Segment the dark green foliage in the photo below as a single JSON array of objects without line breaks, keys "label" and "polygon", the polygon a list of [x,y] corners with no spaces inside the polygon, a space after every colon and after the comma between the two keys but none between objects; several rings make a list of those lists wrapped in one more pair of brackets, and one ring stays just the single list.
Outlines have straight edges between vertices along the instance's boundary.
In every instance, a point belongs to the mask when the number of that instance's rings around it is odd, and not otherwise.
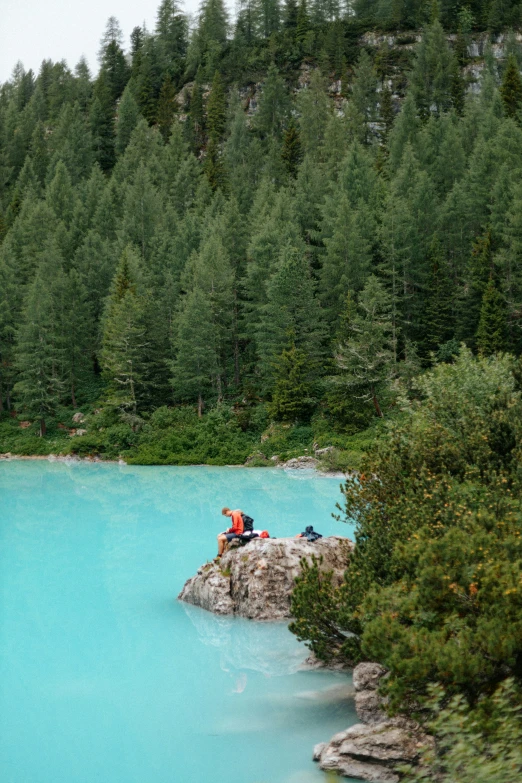
[{"label": "dark green foliage", "polygon": [[426,358],[432,352],[437,352],[438,348],[452,339],[455,332],[455,324],[452,303],[453,284],[450,275],[447,263],[441,254],[438,239],[435,238],[431,252],[431,271],[428,286],[425,313],[425,338],[423,342],[423,350]]},{"label": "dark green foliage", "polygon": [[488,356],[506,349],[507,340],[506,307],[505,298],[495,285],[495,281],[491,277],[484,291],[476,337],[478,351],[481,355]]},{"label": "dark green foliage", "polygon": [[272,400],[269,406],[269,415],[274,419],[292,423],[309,418],[314,406],[313,384],[311,380],[313,376],[313,366],[307,354],[302,350],[296,348],[293,338],[274,363],[274,388],[272,394]]},{"label": "dark green foliage", "polygon": [[217,70],[213,79],[210,93],[207,104],[206,126],[209,139],[215,142],[219,142],[224,134],[226,119],[226,99],[221,76]]},{"label": "dark green foliage", "polygon": [[302,151],[299,133],[292,118],[284,135],[283,146],[281,156],[286,166],[288,173],[295,178],[297,174],[299,165],[302,159]]},{"label": "dark green foliage", "polygon": [[164,139],[167,141],[170,135],[172,123],[174,119],[177,109],[176,94],[173,82],[171,77],[168,74],[163,81],[158,100],[157,117],[157,123]]},{"label": "dark green foliage", "polygon": [[[431,682],[441,682],[449,694],[462,693],[472,703],[491,692],[506,676],[521,677],[519,661],[522,642],[519,616],[520,546],[520,507],[516,456],[522,432],[521,403],[510,358],[476,359],[464,348],[454,363],[441,365],[416,381],[421,400],[410,407],[403,422],[389,428],[362,463],[360,475],[345,484],[346,518],[356,521],[356,547],[342,586],[337,590],[321,585],[314,569],[305,572],[294,595],[294,630],[321,658],[341,657],[351,660],[380,660],[391,672],[386,684],[392,710],[420,703]],[[314,589],[328,597],[328,615],[318,601],[306,604],[306,595]]]},{"label": "dark green foliage", "polygon": [[507,66],[503,76],[502,83],[499,90],[506,115],[514,119],[519,120],[519,113],[522,106],[522,80],[517,62],[512,55],[508,60]]}]

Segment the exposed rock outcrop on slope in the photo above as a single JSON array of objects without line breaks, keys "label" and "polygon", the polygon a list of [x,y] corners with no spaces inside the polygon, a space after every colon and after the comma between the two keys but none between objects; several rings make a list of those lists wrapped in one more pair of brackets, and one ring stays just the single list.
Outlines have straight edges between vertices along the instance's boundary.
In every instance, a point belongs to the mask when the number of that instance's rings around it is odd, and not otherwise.
[{"label": "exposed rock outcrop on slope", "polygon": [[378,692],[379,681],[386,674],[386,670],[377,663],[361,663],[353,670],[353,682],[355,690],[355,703],[358,716],[363,723],[357,724],[337,734],[327,743],[321,743],[314,748],[313,759],[319,762],[321,769],[335,771],[343,776],[357,778],[375,783],[398,783],[400,777],[396,770],[397,765],[415,762],[423,746],[432,743],[433,739],[424,733],[421,727],[413,721],[403,717],[388,718],[384,710],[384,701]]},{"label": "exposed rock outcrop on slope", "polygon": [[311,562],[313,556],[322,557],[321,569],[333,572],[334,583],[341,584],[353,544],[348,538],[333,536],[322,538],[312,544],[304,539],[289,538],[273,539],[256,539],[244,546],[231,545],[218,563],[207,563],[199,569],[195,576],[188,580],[179,595],[179,599],[219,614],[235,614],[258,620],[282,620],[290,617],[290,602],[295,580],[301,570],[301,558]]}]

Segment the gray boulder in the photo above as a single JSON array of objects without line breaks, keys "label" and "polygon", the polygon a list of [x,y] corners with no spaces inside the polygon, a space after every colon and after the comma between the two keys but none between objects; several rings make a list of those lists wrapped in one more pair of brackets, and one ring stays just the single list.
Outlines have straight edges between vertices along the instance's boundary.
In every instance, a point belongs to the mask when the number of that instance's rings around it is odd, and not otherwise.
[{"label": "gray boulder", "polygon": [[341,584],[353,544],[348,538],[333,536],[322,538],[312,544],[304,539],[289,538],[273,539],[255,539],[244,546],[231,545],[218,563],[208,563],[200,568],[196,574],[187,581],[178,597],[182,600],[218,614],[235,614],[258,620],[281,620],[290,618],[290,603],[296,577],[300,574],[302,557],[311,563],[313,555],[323,558],[320,569],[333,572],[334,583]]},{"label": "gray boulder", "polygon": [[378,692],[380,680],[386,675],[386,669],[377,663],[364,662],[356,666],[353,672],[353,683],[355,691],[355,703],[357,714],[362,723],[352,726],[348,729],[335,735],[328,743],[322,743],[315,746],[313,756],[323,770],[334,771],[343,776],[379,783],[397,783],[400,778],[396,770],[397,765],[415,762],[424,746],[433,744],[433,738],[425,734],[420,726],[415,722],[402,716],[389,718],[385,711],[385,700]]},{"label": "gray boulder", "polygon": [[400,777],[393,768],[399,764],[415,762],[426,739],[419,730],[402,728],[389,721],[384,721],[373,725],[357,724],[344,731],[337,734],[327,743],[322,743],[314,748],[314,759],[318,761],[320,768],[326,771],[334,771],[344,776],[380,783],[398,783]]}]

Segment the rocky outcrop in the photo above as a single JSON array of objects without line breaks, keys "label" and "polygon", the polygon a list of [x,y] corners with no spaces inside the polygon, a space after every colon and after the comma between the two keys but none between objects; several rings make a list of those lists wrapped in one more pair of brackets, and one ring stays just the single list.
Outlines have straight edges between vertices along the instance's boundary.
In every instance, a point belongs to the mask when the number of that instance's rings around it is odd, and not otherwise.
[{"label": "rocky outcrop", "polygon": [[274,539],[255,539],[244,546],[238,546],[234,540],[218,563],[207,563],[199,569],[195,576],[188,580],[179,595],[179,599],[221,615],[234,614],[257,620],[282,620],[290,617],[290,605],[295,579],[301,572],[301,558],[311,562],[314,555],[322,560],[320,568],[326,571],[332,571],[334,582],[340,585],[354,544],[348,538],[332,536],[310,543],[303,539],[288,538]]},{"label": "rocky outcrop", "polygon": [[400,764],[414,763],[425,745],[433,743],[433,738],[426,735],[418,724],[404,717],[388,718],[384,710],[385,701],[378,691],[380,681],[386,674],[385,668],[375,663],[361,663],[353,670],[353,683],[355,691],[355,704],[358,717],[363,722],[335,735],[328,743],[321,743],[314,748],[313,759],[318,761],[321,769],[334,771],[341,775],[379,783],[397,783],[401,779],[395,768]]}]

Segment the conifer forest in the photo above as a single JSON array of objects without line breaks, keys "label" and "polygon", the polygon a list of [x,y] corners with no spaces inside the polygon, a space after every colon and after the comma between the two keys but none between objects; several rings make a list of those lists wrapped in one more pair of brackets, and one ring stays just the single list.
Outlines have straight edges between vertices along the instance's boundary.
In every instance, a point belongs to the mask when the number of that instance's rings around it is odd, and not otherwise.
[{"label": "conifer forest", "polygon": [[403,773],[411,783],[519,783],[522,773],[522,494],[520,468],[522,436],[522,5],[510,0],[471,0],[466,4],[353,0],[242,0],[233,17],[222,0],[203,0],[197,17],[190,20],[174,0],[161,0],[154,31],[136,25],[128,42],[112,16],[102,36],[96,74],[81,60],[72,70],[64,61],[44,61],[36,74],[19,64],[0,89],[0,452],[21,455],[69,454],[143,464],[275,465],[296,456],[319,456],[325,468],[348,471],[339,519],[356,523],[356,547],[340,587],[315,565],[305,566],[292,595],[292,630],[323,662],[379,661],[389,673],[382,687],[390,713],[405,713],[428,725],[437,742],[423,753],[423,764]]},{"label": "conifer forest", "polygon": [[[153,32],[137,26],[124,42],[117,19],[110,18],[100,44],[98,73],[91,73],[84,59],[72,70],[63,62],[44,61],[37,75],[18,64],[0,91],[0,447],[4,452],[46,453],[55,450],[115,457],[124,452],[140,462],[265,462],[317,445],[333,445],[336,459],[355,466],[362,448],[411,391],[414,378],[437,362],[452,361],[464,344],[477,356],[522,352],[522,209],[522,91],[519,5],[475,2],[465,7],[379,4],[364,0],[345,7],[333,0],[247,0],[232,20],[222,0],[205,0],[192,24],[173,0],[162,0]],[[73,412],[83,411],[86,423],[73,432]]]}]

